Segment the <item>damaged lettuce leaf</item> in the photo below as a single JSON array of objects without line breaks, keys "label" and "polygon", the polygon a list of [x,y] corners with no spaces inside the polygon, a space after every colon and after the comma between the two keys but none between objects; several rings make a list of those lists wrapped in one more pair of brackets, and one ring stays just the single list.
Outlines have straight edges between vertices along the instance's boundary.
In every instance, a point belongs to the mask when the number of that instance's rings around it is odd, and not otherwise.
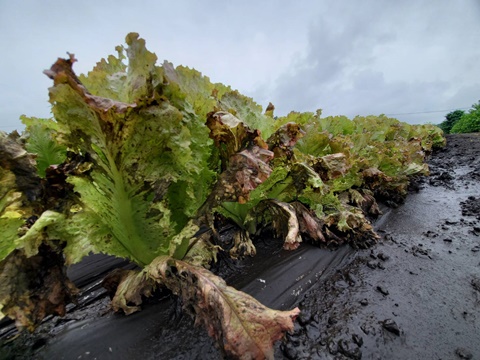
[{"label": "damaged lettuce leaf", "polygon": [[24,250],[15,250],[0,262],[0,319],[6,315],[15,320],[17,327],[26,329],[32,332],[47,315],[55,315],[64,316],[66,312],[66,305],[74,301],[78,291],[73,283],[68,279],[63,256],[59,250],[43,244],[37,250],[35,256],[27,256]]},{"label": "damaged lettuce leaf", "polygon": [[[385,200],[389,199],[395,203],[402,202],[407,193],[410,176],[428,174],[428,167],[424,162],[426,153],[434,143],[438,146],[442,144],[434,127],[415,127],[384,116],[357,117],[353,121],[343,116],[321,118],[321,110],[314,114],[310,113],[302,114],[292,113],[278,122],[282,124],[266,142],[275,155],[269,165],[272,169],[271,175],[255,188],[248,188],[249,194],[242,196],[240,203],[225,202],[217,211],[233,221],[250,234],[270,224],[278,235],[287,239],[286,248],[295,248],[303,235],[315,242],[337,245],[347,242],[356,247],[367,247],[379,239],[365,215],[374,217],[380,214],[375,197]],[[303,121],[303,129],[286,120],[296,118]],[[296,213],[289,203],[297,203]],[[350,194],[345,201],[345,193]]]},{"label": "damaged lettuce leaf", "polygon": [[[187,104],[180,108],[172,106],[168,100],[160,95],[163,84],[163,69],[155,66],[156,56],[144,48],[144,40],[131,33],[127,38],[129,67],[123,67],[113,58],[98,64],[85,80],[101,78],[103,86],[109,87],[107,92],[97,86],[94,93],[113,96],[106,98],[91,94],[72,72],[73,57],[67,60],[60,59],[45,73],[54,80],[55,86],[50,89],[50,99],[58,126],[59,142],[85,157],[84,163],[68,175],[67,181],[74,186],[80,208],[70,212],[64,235],[70,230],[74,231],[83,225],[89,230],[84,235],[95,250],[129,258],[141,265],[146,265],[156,256],[169,254],[173,238],[181,232],[205,200],[214,175],[207,166],[211,150],[208,130],[195,113],[189,112]],[[76,242],[67,242],[67,252],[75,252]],[[124,86],[118,87],[117,78],[124,79]],[[73,232],[71,238],[78,238]]]},{"label": "damaged lettuce leaf", "polygon": [[210,130],[210,136],[214,141],[215,145],[219,151],[222,171],[226,170],[232,157],[243,150],[247,150],[252,147],[256,146],[262,149],[268,149],[268,146],[262,138],[260,132],[257,130],[252,130],[232,114],[227,112],[220,111],[214,113],[212,112],[208,114],[206,124]]},{"label": "damaged lettuce leaf", "polygon": [[44,212],[44,193],[42,184],[35,167],[35,156],[26,151],[18,134],[13,133],[8,136],[0,131],[0,228],[2,232],[0,239],[0,319],[7,315],[15,320],[17,327],[32,330],[48,315],[65,315],[65,305],[73,301],[77,292],[76,288],[67,278],[62,251],[58,244],[49,241],[43,229],[63,217],[61,213]]},{"label": "damaged lettuce leaf", "polygon": [[42,192],[40,179],[36,173],[35,162],[35,157],[24,149],[18,134],[14,133],[8,135],[0,131],[0,228],[2,231],[2,236],[0,239],[0,261],[4,259],[15,249],[23,246],[19,238],[28,231],[28,229],[42,211],[41,206],[38,202]]},{"label": "damaged lettuce leaf", "polygon": [[[418,126],[410,125],[382,115],[378,116],[357,117],[351,121],[344,117],[331,117],[314,121],[306,126],[306,136],[300,140],[297,150],[297,156],[305,158],[305,154],[316,158],[341,152],[345,158],[345,165],[348,169],[344,175],[328,183],[338,191],[343,191],[353,187],[369,187],[371,183],[370,177],[364,176],[366,170],[380,174],[383,181],[380,186],[384,188],[386,193],[397,194],[401,197],[405,197],[409,178],[414,175],[428,175],[428,166],[424,163],[426,152],[431,151],[433,145],[442,146],[441,134],[438,128],[426,125]],[[376,191],[375,187],[369,189]]]},{"label": "damaged lettuce leaf", "polygon": [[115,275],[113,281],[119,282],[118,289],[112,302],[114,307],[118,310],[122,309],[127,314],[136,311],[142,300],[142,295],[149,296],[156,285],[160,284],[164,285],[183,300],[183,308],[195,315],[195,323],[203,325],[211,336],[220,344],[227,357],[241,359],[273,359],[273,343],[283,338],[285,332],[293,330],[294,322],[299,313],[298,308],[288,311],[281,311],[269,309],[250,296],[227,285],[224,280],[202,267],[195,266],[183,261],[167,257],[158,257],[147,267],[141,272],[130,271]]}]

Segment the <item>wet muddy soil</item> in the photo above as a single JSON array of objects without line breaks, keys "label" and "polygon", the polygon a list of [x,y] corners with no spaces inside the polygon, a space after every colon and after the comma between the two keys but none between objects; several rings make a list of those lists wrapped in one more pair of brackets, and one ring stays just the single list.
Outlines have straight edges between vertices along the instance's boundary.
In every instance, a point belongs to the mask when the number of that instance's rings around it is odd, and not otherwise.
[{"label": "wet muddy soil", "polygon": [[[416,180],[416,192],[412,193],[404,204],[394,209],[382,208],[384,214],[376,224],[376,229],[382,238],[378,245],[368,250],[354,250],[346,246],[334,251],[320,249],[304,244],[294,252],[283,251],[279,241],[267,241],[257,244],[258,256],[247,260],[227,277],[228,283],[254,296],[267,306],[278,309],[289,309],[298,305],[302,311],[292,334],[287,335],[287,341],[276,346],[276,359],[480,359],[480,134],[448,136],[448,146],[430,159],[431,177]],[[203,329],[194,327],[192,319],[182,315],[178,301],[168,294],[160,294],[145,305],[143,311],[127,316],[112,313],[106,293],[100,285],[101,279],[111,268],[132,266],[120,260],[96,255],[70,269],[69,275],[83,291],[77,305],[71,305],[65,318],[50,317],[32,334],[17,334],[13,324],[4,320],[0,325],[0,359],[221,359],[222,355]]]}]

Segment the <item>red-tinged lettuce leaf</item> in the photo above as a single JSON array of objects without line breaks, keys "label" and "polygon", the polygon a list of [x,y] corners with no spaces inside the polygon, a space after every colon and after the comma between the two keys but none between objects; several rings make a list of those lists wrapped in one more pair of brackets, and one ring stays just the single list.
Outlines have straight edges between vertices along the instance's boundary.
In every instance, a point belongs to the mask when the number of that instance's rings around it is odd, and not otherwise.
[{"label": "red-tinged lettuce leaf", "polygon": [[334,154],[326,155],[318,158],[313,161],[312,167],[319,175],[323,181],[333,180],[334,179],[345,176],[350,167],[347,157],[342,153],[336,153]]},{"label": "red-tinged lettuce leaf", "polygon": [[235,258],[247,255],[255,255],[256,251],[249,235],[255,227],[250,211],[258,202],[250,202],[250,193],[254,190],[267,179],[272,171],[268,163],[273,157],[273,153],[270,151],[255,145],[250,148],[237,153],[230,158],[229,165],[227,169],[221,174],[209,197],[200,212],[203,218],[201,221],[213,228],[213,212],[215,211],[234,221],[239,227],[234,237],[234,245],[229,251],[231,256]]},{"label": "red-tinged lettuce leaf", "polygon": [[146,270],[148,276],[163,284],[182,299],[185,309],[192,309],[197,323],[204,325],[210,336],[215,338],[229,357],[241,359],[273,359],[273,344],[284,336],[285,332],[293,330],[294,322],[299,313],[298,307],[288,312],[269,309],[250,296],[227,285],[224,280],[204,268],[191,265],[185,262],[165,257],[159,257],[152,262]]},{"label": "red-tinged lettuce leaf", "polygon": [[315,243],[327,243],[323,229],[325,224],[323,220],[319,219],[313,211],[309,209],[299,201],[291,202],[291,206],[294,208],[299,225],[299,229],[302,236],[307,238]]},{"label": "red-tinged lettuce leaf", "polygon": [[361,208],[365,214],[374,217],[376,217],[382,214],[375,198],[372,191],[365,189],[349,189],[349,190],[339,195],[339,198],[341,198],[342,203],[352,205]]},{"label": "red-tinged lettuce leaf", "polygon": [[204,206],[205,211],[212,209],[224,202],[233,202],[246,203],[250,197],[250,193],[266,180],[272,171],[268,163],[273,157],[273,152],[254,145],[251,149],[244,150],[232,156],[229,162],[229,166],[221,175],[210,195],[208,200]]},{"label": "red-tinged lettuce leaf", "polygon": [[206,124],[210,131],[210,138],[214,140],[215,146],[219,149],[220,157],[222,164],[222,170],[226,170],[228,166],[231,157],[243,150],[249,149],[253,146],[257,146],[263,149],[268,149],[268,145],[263,140],[258,130],[252,130],[232,114],[221,111],[222,112],[208,113]]},{"label": "red-tinged lettuce leaf", "polygon": [[[273,344],[284,336],[284,332],[293,330],[293,323],[299,312],[298,308],[288,311],[282,311],[272,310],[262,305],[252,297],[226,285],[225,281],[205,269],[192,266],[182,261],[166,260],[160,260],[151,265],[150,274],[163,282],[194,309],[197,323],[203,324],[207,329],[208,333],[220,342],[228,356],[243,359],[273,359]],[[185,282],[189,286],[184,286]]]},{"label": "red-tinged lettuce leaf", "polygon": [[305,134],[298,124],[291,122],[285,124],[280,127],[268,138],[267,142],[269,149],[274,152],[275,158],[279,160],[278,163],[284,163],[293,160],[294,152],[293,154],[293,149],[299,139],[301,139]]}]

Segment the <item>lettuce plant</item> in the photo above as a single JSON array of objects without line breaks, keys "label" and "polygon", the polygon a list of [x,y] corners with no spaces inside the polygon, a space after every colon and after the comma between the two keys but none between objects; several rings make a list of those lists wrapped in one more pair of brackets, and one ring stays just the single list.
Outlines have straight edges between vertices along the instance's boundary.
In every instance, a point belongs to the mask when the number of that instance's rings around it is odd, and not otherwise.
[{"label": "lettuce plant", "polygon": [[78,76],[73,72],[74,56],[58,60],[44,73],[54,81],[49,91],[54,119],[22,118],[28,129],[24,135],[0,133],[0,225],[3,233],[0,242],[0,312],[16,319],[18,325],[32,330],[48,314],[64,314],[66,303],[72,301],[77,291],[65,274],[65,266],[77,262],[90,253],[104,253],[129,259],[139,265],[142,270],[118,272],[107,280],[116,290],[112,303],[114,309],[129,314],[139,310],[144,297],[151,296],[157,286],[164,286],[183,299],[185,306],[218,342],[227,355],[236,358],[273,358],[273,344],[292,328],[299,310],[279,311],[266,308],[253,298],[226,285],[225,281],[207,270],[219,251],[226,251],[213,240],[218,233],[215,218],[237,224],[233,248],[227,252],[234,258],[255,254],[254,237],[268,227],[285,240],[284,249],[294,250],[305,240],[329,246],[349,243],[357,247],[369,246],[378,240],[367,217],[380,214],[374,196],[404,198],[410,176],[429,173],[424,162],[425,154],[444,142],[440,129],[430,126],[411,126],[383,116],[349,119],[345,117],[322,118],[320,110],[315,113],[291,113],[285,117],[273,118],[274,106],[270,104],[265,113],[253,100],[222,84],[215,84],[195,70],[165,62],[157,66],[157,56],[146,49],[144,40],[132,32],[126,39],[127,47],[117,46],[117,54],[100,61],[90,73]]}]

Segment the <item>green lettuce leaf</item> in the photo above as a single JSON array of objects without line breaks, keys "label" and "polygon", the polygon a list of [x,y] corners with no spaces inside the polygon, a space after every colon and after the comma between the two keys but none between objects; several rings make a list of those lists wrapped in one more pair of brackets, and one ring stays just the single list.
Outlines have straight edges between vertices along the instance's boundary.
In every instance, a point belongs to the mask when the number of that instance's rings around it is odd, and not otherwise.
[{"label": "green lettuce leaf", "polygon": [[234,115],[243,122],[251,129],[255,129],[260,131],[261,135],[264,139],[268,139],[272,135],[275,130],[275,120],[272,118],[264,114],[262,107],[253,101],[253,99],[243,95],[236,91],[232,91],[224,94],[219,101],[219,105],[222,110],[232,113]]},{"label": "green lettuce leaf", "polygon": [[58,124],[51,119],[28,118],[22,115],[21,120],[26,126],[27,136],[26,149],[28,152],[36,155],[37,170],[40,177],[44,178],[46,175],[46,170],[49,166],[61,164],[66,158],[66,147],[59,144],[54,138],[55,134],[58,129]]},{"label": "green lettuce leaf", "polygon": [[[58,126],[59,142],[86,158],[82,169],[77,169],[68,175],[68,182],[73,185],[81,208],[74,213],[70,212],[65,231],[56,230],[65,235],[71,228],[74,233],[69,237],[76,239],[75,233],[82,224],[90,229],[85,234],[93,249],[119,256],[126,256],[142,265],[146,265],[156,256],[169,254],[171,241],[186,225],[206,199],[213,175],[208,166],[211,150],[208,130],[195,113],[188,111],[188,103],[179,108],[172,106],[168,100],[158,94],[163,83],[163,69],[155,66],[156,56],[146,50],[144,40],[131,33],[127,38],[128,47],[126,51],[129,62],[126,70],[113,58],[109,58],[109,63],[102,62],[83,80],[103,78],[102,85],[110,88],[104,92],[97,87],[95,93],[113,96],[109,99],[91,94],[77,79],[72,70],[73,59],[58,60],[46,74],[54,79],[55,86],[50,89],[50,99]],[[112,77],[115,73],[126,81],[120,89]],[[69,251],[73,255],[76,246],[74,240]],[[77,246],[80,252],[84,253],[83,246]]]}]

